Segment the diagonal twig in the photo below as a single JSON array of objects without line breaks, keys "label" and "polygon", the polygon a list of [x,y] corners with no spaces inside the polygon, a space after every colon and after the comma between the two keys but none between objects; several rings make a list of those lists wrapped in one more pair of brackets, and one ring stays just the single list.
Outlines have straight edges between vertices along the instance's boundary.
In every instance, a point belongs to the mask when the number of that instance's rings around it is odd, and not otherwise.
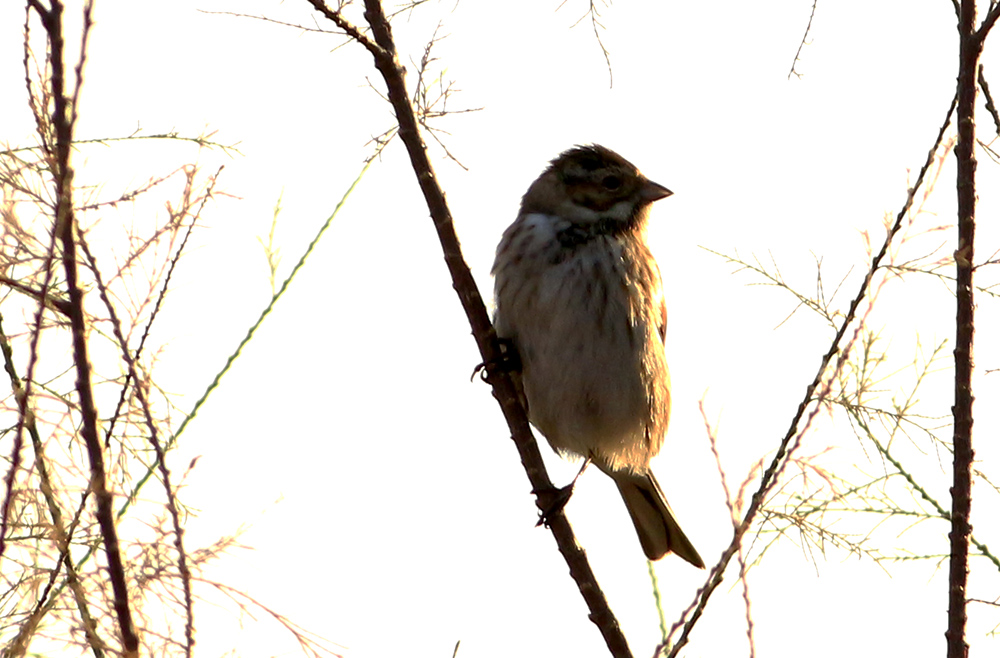
[{"label": "diagonal twig", "polygon": [[808,39],[811,31],[817,8],[818,0],[814,0],[812,6],[810,14],[805,31],[800,41],[787,77],[789,81],[794,74],[799,79],[803,76],[796,70],[796,65],[800,61],[803,48],[807,45]]},{"label": "diagonal twig", "polygon": [[779,445],[776,453],[764,474],[740,525],[735,531],[731,542],[710,574],[707,583],[697,594],[695,600],[684,614],[683,631],[669,653],[669,658],[675,658],[688,640],[688,636],[703,612],[711,595],[722,581],[724,571],[739,549],[742,538],[758,513],[767,494],[775,483],[777,474],[784,464],[791,445],[798,433],[807,408],[814,399],[827,368],[843,347],[841,343],[862,302],[868,294],[872,280],[886,255],[893,239],[902,227],[916,194],[933,163],[937,150],[950,123],[957,101],[957,95],[952,100],[943,122],[913,187],[909,190],[904,204],[888,232],[880,250],[873,260],[856,296],[852,301],[828,351],[823,356],[815,378],[807,388],[785,435]]}]

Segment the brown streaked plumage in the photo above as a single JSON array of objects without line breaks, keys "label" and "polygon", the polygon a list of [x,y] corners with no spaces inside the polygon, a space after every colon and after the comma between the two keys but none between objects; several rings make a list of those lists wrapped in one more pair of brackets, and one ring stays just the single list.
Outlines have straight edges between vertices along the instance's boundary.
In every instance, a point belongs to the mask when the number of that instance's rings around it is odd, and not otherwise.
[{"label": "brown streaked plumage", "polygon": [[650,461],[661,449],[670,416],[670,379],[664,352],[666,311],[659,269],[645,241],[649,206],[672,192],[644,177],[634,165],[607,148],[595,145],[575,147],[559,155],[528,189],[515,222],[503,233],[494,264],[496,313],[495,324],[499,337],[509,339],[517,350],[523,367],[517,378],[530,420],[558,452],[589,458],[616,482],[633,522],[646,556],[655,561],[671,551],[702,569],[705,564],[676,521],[650,468]]}]

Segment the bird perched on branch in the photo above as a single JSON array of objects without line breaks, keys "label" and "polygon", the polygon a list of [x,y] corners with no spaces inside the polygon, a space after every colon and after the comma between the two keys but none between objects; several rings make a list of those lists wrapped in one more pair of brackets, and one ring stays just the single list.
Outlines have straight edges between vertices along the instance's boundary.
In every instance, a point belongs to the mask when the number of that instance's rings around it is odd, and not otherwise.
[{"label": "bird perched on branch", "polygon": [[646,241],[648,212],[652,203],[673,193],[643,176],[636,167],[616,153],[599,145],[578,146],[560,154],[528,188],[516,220],[503,234],[494,263],[496,315],[494,320],[498,336],[515,349],[521,370],[513,373],[529,418],[557,452],[590,461],[615,481],[636,529],[645,555],[654,561],[671,552],[702,569],[704,561],[679,526],[649,465],[663,444],[671,409],[670,380],[664,349],[667,316],[660,272]]}]

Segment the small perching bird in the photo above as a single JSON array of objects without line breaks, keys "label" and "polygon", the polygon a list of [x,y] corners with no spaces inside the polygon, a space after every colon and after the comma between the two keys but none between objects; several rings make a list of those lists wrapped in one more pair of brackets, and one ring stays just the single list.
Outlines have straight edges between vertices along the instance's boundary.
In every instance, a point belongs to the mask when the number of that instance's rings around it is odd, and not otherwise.
[{"label": "small perching bird", "polygon": [[498,336],[513,345],[521,364],[520,373],[514,373],[529,419],[557,452],[587,458],[615,481],[631,516],[646,556],[654,561],[671,552],[702,569],[703,560],[679,526],[649,465],[663,444],[670,413],[670,380],[664,349],[667,316],[659,269],[646,243],[648,211],[653,202],[671,195],[671,191],[643,176],[635,166],[611,150],[598,145],[577,146],[559,155],[526,191],[516,221],[503,233],[494,264],[496,313],[494,320]]}]

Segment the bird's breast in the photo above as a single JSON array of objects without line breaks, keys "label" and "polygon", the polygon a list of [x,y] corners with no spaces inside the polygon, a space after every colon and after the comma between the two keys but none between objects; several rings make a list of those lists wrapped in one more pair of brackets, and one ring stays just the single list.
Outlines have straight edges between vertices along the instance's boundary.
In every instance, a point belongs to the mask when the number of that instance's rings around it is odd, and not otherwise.
[{"label": "bird's breast", "polygon": [[574,236],[570,242],[557,240],[561,225],[539,221],[528,222],[526,234],[510,236],[508,247],[519,254],[502,261],[502,242],[495,268],[498,333],[513,340],[520,353],[523,367],[522,378],[531,421],[557,449],[586,456],[595,453],[614,468],[616,462],[648,461],[659,448],[669,414],[669,376],[656,321],[663,297],[658,272],[644,244],[627,236]]}]

